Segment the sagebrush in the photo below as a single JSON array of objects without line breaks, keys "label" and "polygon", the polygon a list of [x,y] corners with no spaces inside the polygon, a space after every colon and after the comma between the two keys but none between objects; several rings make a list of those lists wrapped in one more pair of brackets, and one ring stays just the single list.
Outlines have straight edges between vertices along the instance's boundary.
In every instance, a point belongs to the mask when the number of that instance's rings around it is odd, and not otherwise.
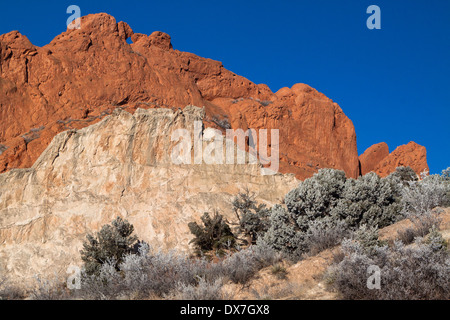
[{"label": "sagebrush", "polygon": [[[330,275],[331,282],[343,299],[406,300],[426,300],[437,299],[448,300],[450,296],[450,259],[449,252],[444,245],[442,237],[438,233],[433,235],[431,240],[418,239],[414,246],[406,246],[400,241],[395,242],[393,246],[375,246],[369,251],[360,242],[352,240],[345,240],[341,245],[345,256],[340,263],[331,268]],[[368,278],[368,271],[370,266],[377,266],[380,271],[380,289],[369,289],[367,284]]]}]

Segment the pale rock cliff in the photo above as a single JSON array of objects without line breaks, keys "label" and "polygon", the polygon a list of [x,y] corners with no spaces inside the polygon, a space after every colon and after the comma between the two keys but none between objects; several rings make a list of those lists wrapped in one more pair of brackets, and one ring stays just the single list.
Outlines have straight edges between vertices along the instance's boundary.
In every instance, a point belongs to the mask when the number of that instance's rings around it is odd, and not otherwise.
[{"label": "pale rock cliff", "polygon": [[270,205],[279,203],[287,192],[296,186],[298,181],[292,174],[260,175],[261,164],[208,165],[204,164],[176,165],[171,162],[170,152],[177,142],[171,141],[171,132],[177,129],[192,128],[194,121],[203,119],[204,109],[189,106],[183,110],[173,111],[169,109],[138,109],[134,114],[118,109],[98,123],[82,129],[65,131],[57,135],[30,169],[14,169],[0,175],[0,274],[6,274],[18,280],[30,281],[37,273],[49,278],[55,273],[64,275],[69,265],[81,265],[79,251],[87,233],[98,231],[102,225],[110,223],[117,215],[125,218],[135,226],[135,233],[142,239],[160,248],[187,250],[192,237],[186,225],[191,221],[198,220],[203,213],[217,209],[232,221],[234,217],[230,203],[235,194],[247,188],[256,193],[258,201]]}]

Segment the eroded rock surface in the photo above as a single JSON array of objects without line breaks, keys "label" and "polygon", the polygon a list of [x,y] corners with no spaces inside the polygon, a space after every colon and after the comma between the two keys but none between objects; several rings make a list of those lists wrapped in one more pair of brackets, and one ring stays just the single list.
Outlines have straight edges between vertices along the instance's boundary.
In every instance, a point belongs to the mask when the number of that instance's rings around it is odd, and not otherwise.
[{"label": "eroded rock surface", "polygon": [[280,202],[286,193],[297,185],[298,181],[293,175],[260,175],[261,164],[224,164],[220,165],[190,164],[177,165],[172,162],[171,151],[180,142],[171,140],[173,131],[179,129],[192,129],[194,121],[202,121],[205,110],[190,106],[175,112],[169,109],[138,109],[134,114],[118,109],[98,123],[79,130],[69,130],[57,135],[30,169],[14,169],[0,175],[0,274],[7,274],[13,279],[31,280],[36,273],[51,277],[53,272],[64,273],[70,264],[80,265],[79,251],[87,233],[98,231],[102,225],[109,224],[117,215],[126,218],[135,226],[136,234],[142,239],[159,248],[188,250],[191,236],[187,224],[199,219],[202,214],[217,209],[229,219],[235,219],[230,205],[234,196],[247,188],[256,193],[258,201],[270,205]]},{"label": "eroded rock surface", "polygon": [[[0,173],[15,168],[30,168],[56,134],[69,129],[83,128],[99,121],[119,106],[132,113],[138,108],[149,108],[160,107],[177,109],[189,105],[206,106],[205,125],[220,128],[280,129],[281,172],[296,174],[297,178],[302,179],[312,176],[319,168],[330,167],[344,170],[349,177],[356,177],[360,174],[354,126],[336,103],[314,89],[304,84],[298,84],[274,93],[265,85],[254,83],[225,69],[221,62],[203,58],[173,49],[170,36],[162,32],[154,32],[149,36],[133,32],[128,24],[116,21],[112,16],[103,13],[81,17],[81,29],[66,30],[45,47],[36,47],[23,35],[15,31],[0,36],[0,144],[8,147],[0,156]],[[134,42],[130,45],[126,41],[129,37]]]},{"label": "eroded rock surface", "polygon": [[383,177],[387,176],[394,171],[397,167],[404,166],[409,166],[419,175],[425,171],[429,171],[426,154],[426,148],[414,142],[409,142],[408,144],[397,147],[393,152],[389,154],[389,150],[386,143],[380,143],[372,146],[365,151],[360,157],[361,174],[365,174],[372,171]]}]

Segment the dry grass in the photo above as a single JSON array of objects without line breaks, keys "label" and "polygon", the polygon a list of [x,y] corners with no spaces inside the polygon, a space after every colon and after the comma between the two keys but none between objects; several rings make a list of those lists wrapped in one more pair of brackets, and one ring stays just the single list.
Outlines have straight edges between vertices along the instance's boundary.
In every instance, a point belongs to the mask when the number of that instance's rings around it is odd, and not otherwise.
[{"label": "dry grass", "polygon": [[[388,241],[392,243],[395,240],[399,238],[399,233],[406,232],[407,229],[414,229],[415,227],[413,222],[409,219],[404,219],[394,224],[379,230],[379,236],[380,240],[384,240]],[[450,235],[449,236],[450,230],[450,208],[437,208],[433,211],[439,214],[437,216],[440,220],[439,229],[442,233],[445,239],[448,240]]]}]

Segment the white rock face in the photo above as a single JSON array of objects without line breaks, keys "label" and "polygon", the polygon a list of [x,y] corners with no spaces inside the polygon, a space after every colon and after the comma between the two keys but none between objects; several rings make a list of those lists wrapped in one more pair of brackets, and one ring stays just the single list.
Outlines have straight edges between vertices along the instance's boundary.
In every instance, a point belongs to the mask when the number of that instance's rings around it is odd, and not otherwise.
[{"label": "white rock face", "polygon": [[157,247],[189,250],[189,242],[192,238],[187,226],[189,222],[199,219],[202,214],[217,209],[230,220],[234,219],[230,203],[235,195],[246,188],[256,193],[258,201],[271,205],[279,203],[286,193],[297,185],[297,181],[293,175],[283,175],[261,176],[259,164],[211,165],[202,164],[176,165],[171,162],[170,153],[177,142],[171,142],[171,133],[178,128],[193,130],[194,121],[202,120],[204,113],[202,109],[190,106],[175,112],[168,109],[137,110],[134,115],[119,109],[98,123],[80,130],[67,131],[57,135],[32,168],[13,170],[0,175],[0,274],[26,282],[38,274],[49,278],[55,273],[64,275],[69,265],[81,265],[79,250],[88,232],[95,232],[118,216],[125,218],[135,226],[135,235]]}]

